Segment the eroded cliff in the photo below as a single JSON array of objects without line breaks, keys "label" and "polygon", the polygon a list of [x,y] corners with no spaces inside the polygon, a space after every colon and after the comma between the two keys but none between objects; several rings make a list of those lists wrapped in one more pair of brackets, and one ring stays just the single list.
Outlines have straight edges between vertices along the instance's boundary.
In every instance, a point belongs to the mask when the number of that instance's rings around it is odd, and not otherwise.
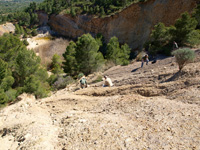
[{"label": "eroded cliff", "polygon": [[181,14],[186,11],[191,12],[195,8],[197,3],[196,0],[150,0],[142,3],[133,4],[122,11],[116,14],[109,17],[101,18],[93,18],[92,16],[84,15],[80,15],[74,18],[69,15],[52,15],[49,21],[49,23],[53,30],[64,36],[70,37],[72,38],[76,38],[80,36],[85,33],[90,33],[94,35],[98,33],[102,33],[105,38],[106,42],[108,42],[110,38],[114,36],[118,37],[120,43],[127,43],[132,49],[140,48],[148,38],[150,33],[153,26],[159,22],[164,22],[167,26],[174,24],[175,20],[180,17]]}]

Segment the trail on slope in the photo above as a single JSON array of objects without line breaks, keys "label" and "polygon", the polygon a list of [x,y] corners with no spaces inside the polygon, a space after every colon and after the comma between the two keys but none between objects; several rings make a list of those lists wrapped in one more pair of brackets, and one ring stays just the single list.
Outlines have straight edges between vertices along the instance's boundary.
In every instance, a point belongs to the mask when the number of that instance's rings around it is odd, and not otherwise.
[{"label": "trail on slope", "polygon": [[24,99],[17,103],[6,108],[0,112],[0,141],[1,149],[42,149],[46,150],[55,149],[69,150],[78,149],[84,150],[89,149],[109,149],[113,150],[120,149],[169,149],[173,148],[178,149],[200,149],[200,114],[199,110],[200,106],[200,84],[199,51],[197,51],[198,56],[195,62],[190,64],[184,69],[182,73],[177,74],[178,68],[172,57],[158,60],[157,64],[150,64],[140,69],[140,61],[127,66],[117,66],[107,70],[104,74],[109,76],[113,81],[116,86],[109,88],[101,88],[102,82],[91,84],[89,88],[72,91],[66,88],[55,93],[50,97],[36,101],[32,96],[24,95]]}]

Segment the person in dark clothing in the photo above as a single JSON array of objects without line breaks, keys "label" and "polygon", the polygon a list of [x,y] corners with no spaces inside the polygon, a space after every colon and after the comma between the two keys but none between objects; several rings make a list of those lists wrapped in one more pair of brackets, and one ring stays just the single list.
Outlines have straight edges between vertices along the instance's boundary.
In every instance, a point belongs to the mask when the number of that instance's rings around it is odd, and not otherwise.
[{"label": "person in dark clothing", "polygon": [[144,63],[145,61],[147,66],[148,65],[149,59],[148,60],[148,55],[147,54],[142,57],[142,62],[141,67],[142,69]]}]

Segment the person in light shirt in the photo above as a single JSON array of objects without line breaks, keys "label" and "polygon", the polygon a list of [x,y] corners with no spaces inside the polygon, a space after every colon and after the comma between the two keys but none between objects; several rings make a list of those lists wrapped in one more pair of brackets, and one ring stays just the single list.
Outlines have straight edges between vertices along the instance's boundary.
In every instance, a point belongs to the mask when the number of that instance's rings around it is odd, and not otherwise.
[{"label": "person in light shirt", "polygon": [[104,82],[103,87],[112,87],[113,85],[112,81],[111,80],[108,76],[104,76]]}]

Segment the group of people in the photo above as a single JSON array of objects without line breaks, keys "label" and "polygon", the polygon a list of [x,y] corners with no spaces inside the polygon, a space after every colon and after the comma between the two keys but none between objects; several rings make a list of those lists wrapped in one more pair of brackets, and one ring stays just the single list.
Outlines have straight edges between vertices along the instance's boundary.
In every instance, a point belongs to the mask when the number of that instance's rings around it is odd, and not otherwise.
[{"label": "group of people", "polygon": [[[103,80],[104,80],[103,88],[104,87],[112,87],[113,85],[112,81],[111,80],[108,76],[104,76]],[[80,81],[80,84],[81,88],[87,88],[88,86],[87,81],[85,77],[86,76],[83,76]],[[149,61],[149,59],[148,54],[145,54],[142,58],[141,69],[146,61],[146,65],[148,65]],[[173,45],[173,50],[174,50],[178,49],[178,45],[174,40]],[[152,63],[156,63],[156,59],[155,58],[152,62]]]},{"label": "group of people", "polygon": [[[108,76],[104,76],[103,80],[104,80],[103,88],[104,87],[112,87],[113,85],[112,81],[111,80]],[[83,76],[80,80],[80,86],[83,90],[83,88],[87,88],[88,86],[88,84],[85,76]]]}]

